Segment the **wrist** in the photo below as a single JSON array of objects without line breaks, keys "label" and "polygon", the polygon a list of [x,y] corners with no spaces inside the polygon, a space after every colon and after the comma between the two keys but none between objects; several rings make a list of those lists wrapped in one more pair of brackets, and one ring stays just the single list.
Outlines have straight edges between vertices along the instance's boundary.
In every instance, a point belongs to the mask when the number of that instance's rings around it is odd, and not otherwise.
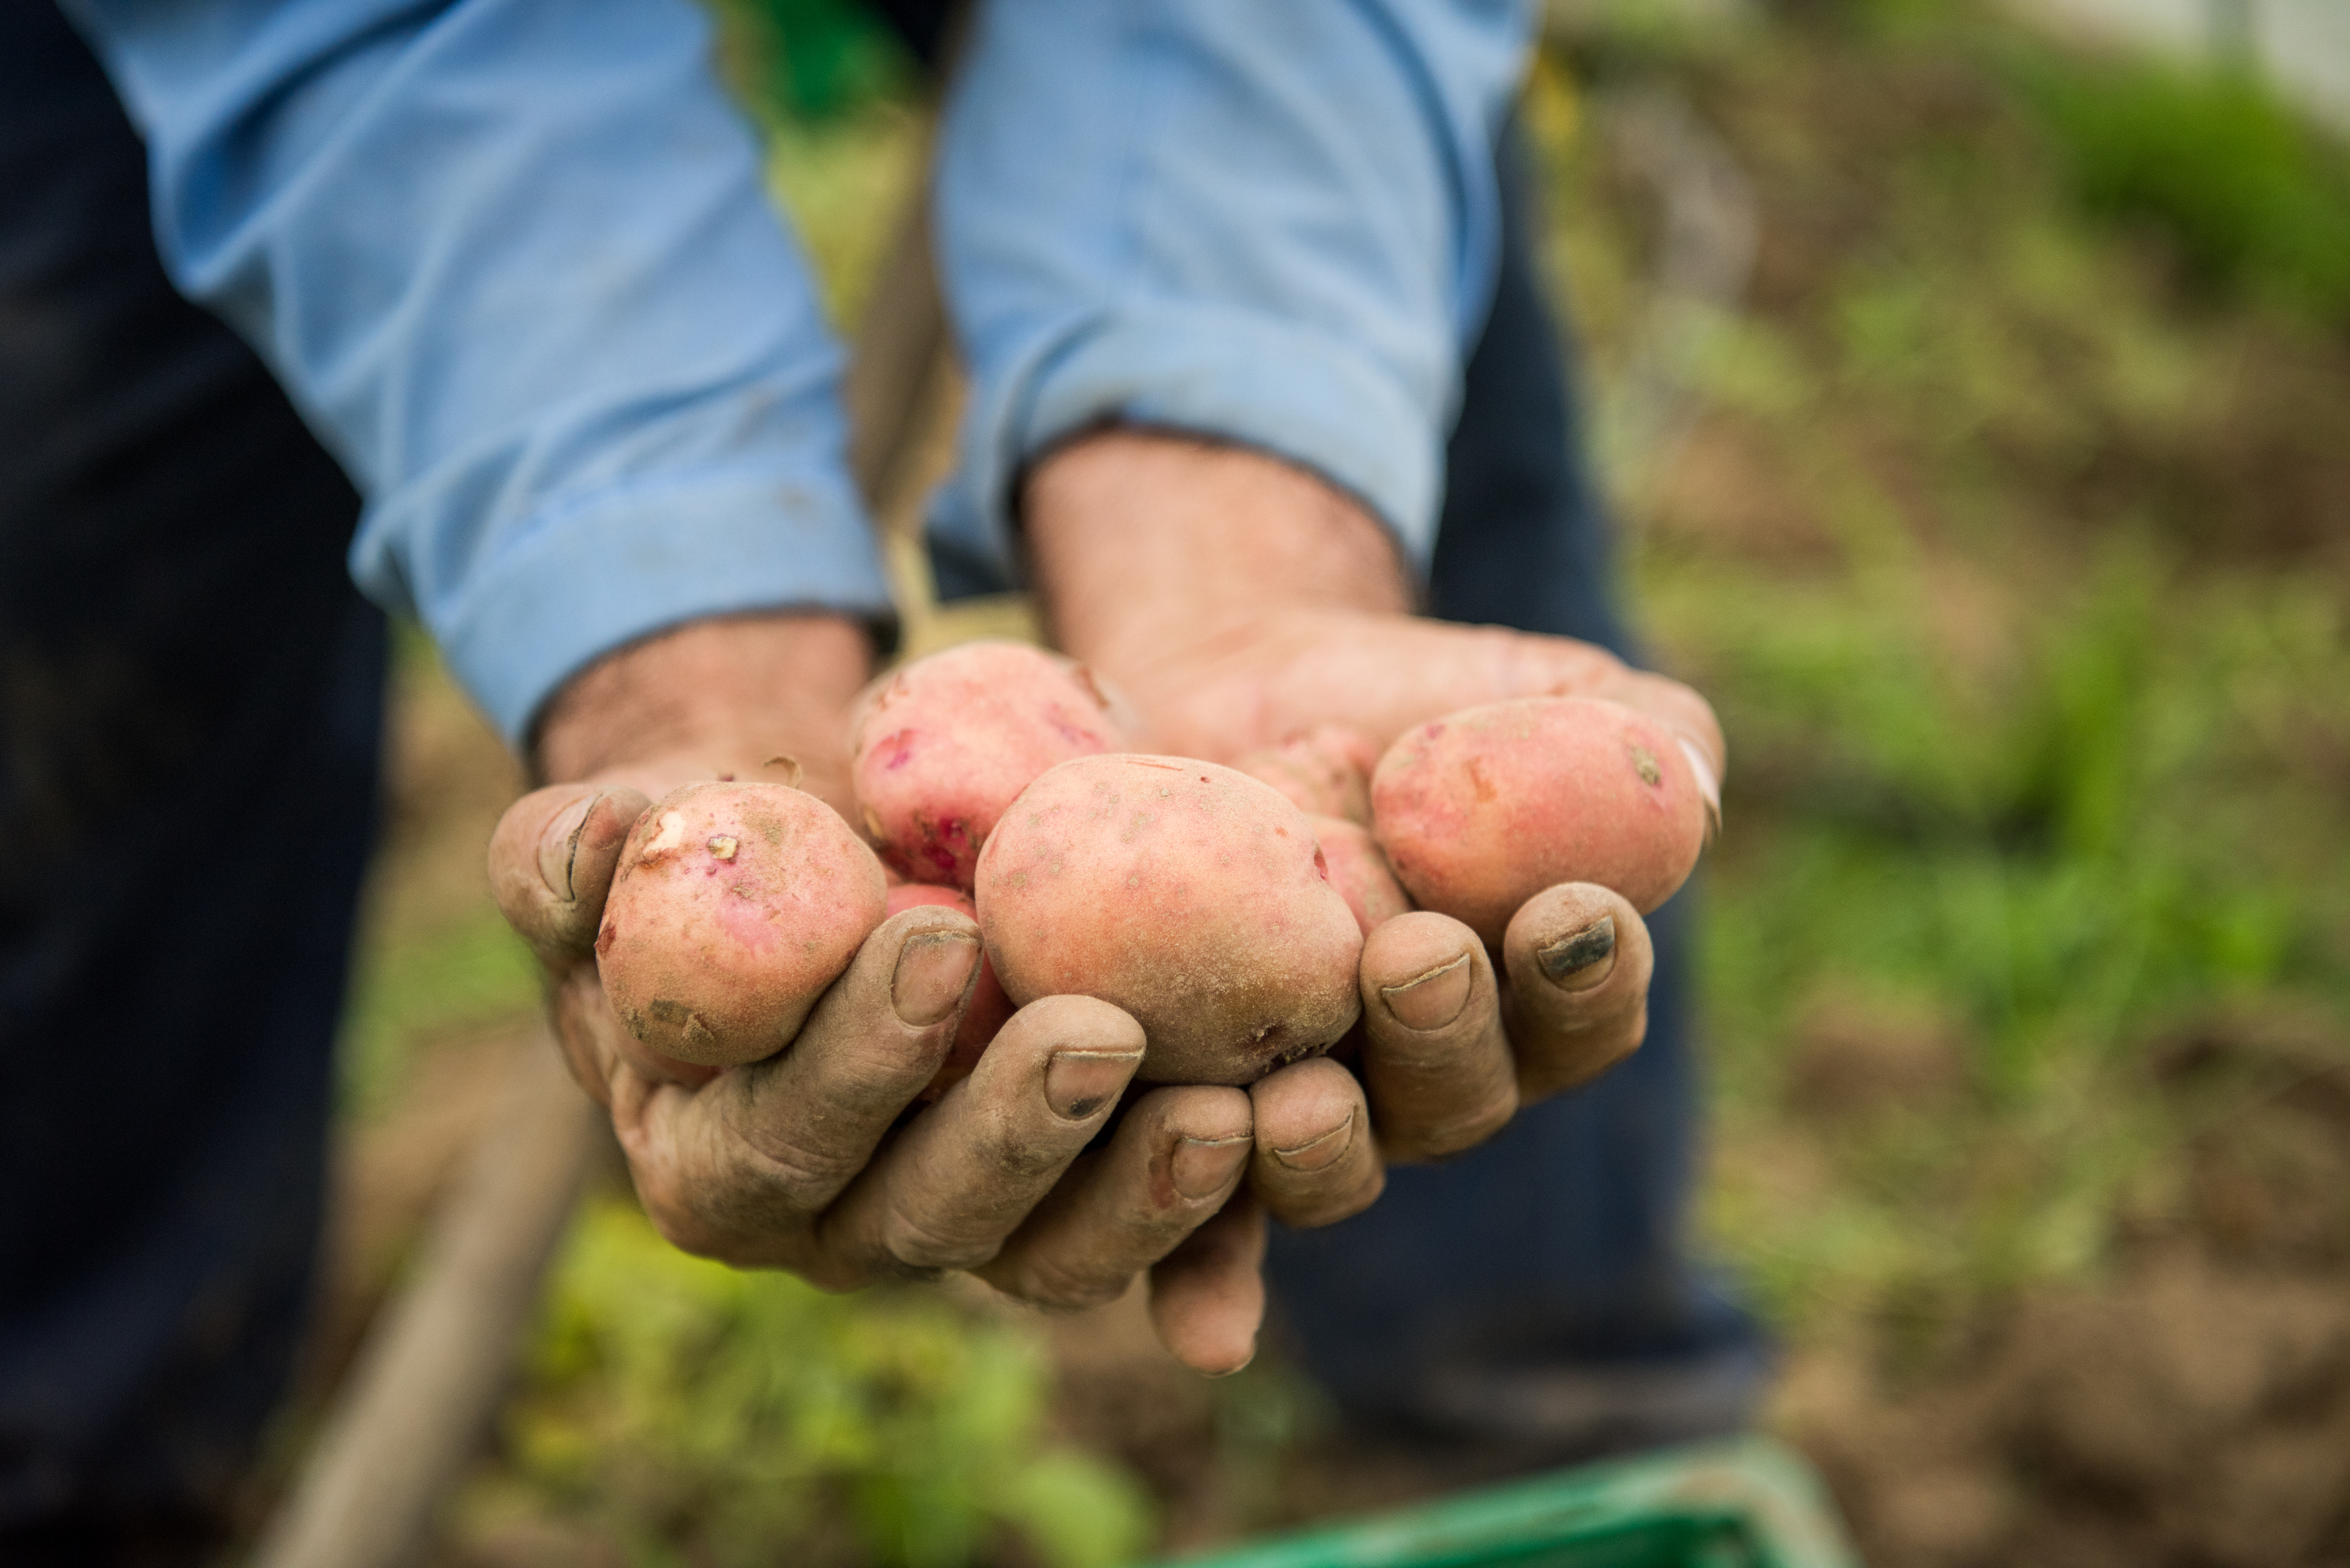
[{"label": "wrist", "polygon": [[827,613],[775,613],[714,618],[685,624],[610,652],[567,680],[542,709],[529,753],[534,773],[550,782],[597,777],[621,778],[657,796],[681,782],[723,774],[788,780],[789,769],[766,765],[778,755],[794,758],[803,771],[802,786],[838,805],[846,801],[845,722],[847,707],[871,674],[874,652],[869,633],[854,618]]},{"label": "wrist", "polygon": [[1409,580],[1392,535],[1358,501],[1309,472],[1261,452],[1169,433],[1120,428],[1092,433],[1053,452],[1035,466],[1023,487],[1022,512],[1038,607],[1056,644],[1145,699],[1149,690],[1235,656],[1297,614],[1332,611],[1406,614],[1411,606]]}]

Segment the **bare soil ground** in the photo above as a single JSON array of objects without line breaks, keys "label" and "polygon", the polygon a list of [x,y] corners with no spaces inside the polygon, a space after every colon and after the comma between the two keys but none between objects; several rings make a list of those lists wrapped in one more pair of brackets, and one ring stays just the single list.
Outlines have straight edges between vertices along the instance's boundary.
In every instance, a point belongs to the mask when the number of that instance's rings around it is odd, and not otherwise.
[{"label": "bare soil ground", "polygon": [[2097,1282],[2033,1291],[1970,1322],[1880,1325],[1873,1335],[1816,1345],[1794,1355],[1776,1397],[1772,1423],[1808,1451],[1826,1474],[1870,1563],[1926,1568],[2209,1564],[2250,1568],[2350,1562],[2350,1041],[2290,1021],[2247,1022],[2178,1040],[2156,1057],[2168,1093],[2187,1099],[2229,1077],[2259,1085],[2253,1103],[2201,1129],[2183,1154],[2172,1190],[2145,1194],[2144,1213],[2121,1215],[2118,1263]]}]

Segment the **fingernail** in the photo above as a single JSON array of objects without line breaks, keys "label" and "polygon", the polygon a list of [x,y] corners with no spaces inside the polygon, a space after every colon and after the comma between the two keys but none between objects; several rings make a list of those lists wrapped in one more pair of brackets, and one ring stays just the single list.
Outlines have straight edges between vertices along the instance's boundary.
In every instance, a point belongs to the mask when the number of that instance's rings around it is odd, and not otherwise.
[{"label": "fingernail", "polygon": [[946,1018],[960,1002],[977,960],[977,940],[965,933],[943,931],[920,934],[910,940],[902,950],[893,977],[892,1005],[899,1019],[910,1025],[927,1026]]},{"label": "fingernail", "polygon": [[1258,1349],[1253,1342],[1247,1357],[1235,1366],[1220,1371],[1203,1373],[1202,1376],[1211,1380],[1228,1378],[1246,1370],[1253,1362]]},{"label": "fingernail", "polygon": [[1606,916],[1537,952],[1537,961],[1544,977],[1566,991],[1581,991],[1599,984],[1612,971],[1617,935],[1613,916]]},{"label": "fingernail", "polygon": [[1721,821],[1720,781],[1707,754],[1692,741],[1684,737],[1677,737],[1679,747],[1692,768],[1699,789],[1708,807],[1708,839],[1720,831]]},{"label": "fingernail", "polygon": [[1465,954],[1400,985],[1382,989],[1381,994],[1390,1012],[1405,1027],[1417,1031],[1438,1030],[1457,1019],[1466,1003],[1474,976],[1469,954]]},{"label": "fingernail", "polygon": [[1093,1116],[1122,1091],[1142,1053],[1112,1053],[1070,1050],[1055,1053],[1047,1064],[1045,1086],[1045,1098],[1055,1115],[1066,1121],[1084,1121]]},{"label": "fingernail", "polygon": [[1295,1147],[1273,1149],[1274,1155],[1284,1166],[1296,1171],[1308,1173],[1323,1170],[1336,1163],[1346,1153],[1350,1146],[1356,1118],[1351,1111],[1341,1125],[1320,1136]]},{"label": "fingernail", "polygon": [[1211,1140],[1185,1137],[1178,1143],[1171,1158],[1170,1176],[1177,1191],[1186,1198],[1206,1198],[1222,1190],[1237,1172],[1250,1150],[1251,1138],[1243,1137]]},{"label": "fingernail", "polygon": [[567,902],[575,898],[573,875],[578,838],[592,808],[603,797],[598,794],[583,797],[556,815],[543,830],[538,846],[538,865],[544,883],[556,897]]}]

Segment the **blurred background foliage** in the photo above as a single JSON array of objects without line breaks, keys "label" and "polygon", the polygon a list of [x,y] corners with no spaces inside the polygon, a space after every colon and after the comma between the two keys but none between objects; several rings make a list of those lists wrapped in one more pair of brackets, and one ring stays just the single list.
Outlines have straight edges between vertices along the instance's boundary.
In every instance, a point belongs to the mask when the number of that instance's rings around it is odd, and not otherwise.
[{"label": "blurred background foliage", "polygon": [[[1633,576],[1667,662],[1714,699],[1733,742],[1725,834],[1710,863],[1704,971],[1720,1156],[1708,1196],[1711,1233],[1798,1342],[1887,1314],[1958,1336],[2002,1295],[2097,1269],[2168,1188],[2189,1134],[2228,1108],[2168,1096],[2153,1068],[2195,1032],[2343,1015],[2350,995],[2350,469],[2332,431],[2350,427],[2343,279],[2350,250],[2350,158],[2241,70],[2065,51],[1980,8],[1936,0],[1856,0],[1678,31],[1651,8],[1569,38],[1585,82],[1675,79],[1715,124],[1754,184],[1763,234],[1746,311],[1717,325],[1690,377],[1700,421],[1631,513]],[[1560,270],[1606,390],[1653,307],[1639,286],[1653,220],[1586,117],[1548,116]]]},{"label": "blurred background foliage", "polygon": [[[1625,564],[1662,662],[1714,698],[1733,742],[1725,831],[1704,874],[1703,997],[1714,1131],[1704,1231],[1798,1351],[1856,1338],[1931,1366],[2021,1293],[2108,1271],[2136,1240],[2185,1223],[2194,1140],[2344,1054],[2350,991],[2350,156],[2234,64],[2212,67],[2064,48],[1963,0],[1790,0],[1775,7],[1601,0],[1555,10],[1525,115],[1545,168],[1553,269],[1603,413],[1657,329],[1658,207],[1610,130],[1623,92],[1662,85],[1689,103],[1745,171],[1761,237],[1743,301],[1711,317],[1677,389],[1689,416],[1609,475],[1624,502]],[[464,1509],[456,1561],[523,1562],[506,1544],[557,1526],[567,1562],[1093,1564],[1128,1560],[1181,1518],[1191,1540],[1309,1509],[1282,1490],[1313,1407],[1272,1368],[1206,1395],[1205,1462],[1178,1461],[1124,1434],[1149,1410],[1080,1418],[1035,1322],[934,1291],[825,1298],[785,1277],[735,1274],[671,1252],[617,1190],[586,1210],[566,1254],[524,1387]],[[478,842],[433,872],[434,823],[492,818],[515,781],[483,755],[426,651],[411,642],[400,664],[406,759],[348,1033],[349,1106],[361,1128],[396,1120],[429,1047],[529,1011],[533,980],[478,896]],[[775,175],[838,320],[851,322],[921,159],[922,86],[898,46],[850,0],[722,0],[723,62],[772,134]],[[2314,1038],[2317,1063],[2181,1080],[2198,1042]],[[2342,1152],[2277,1147],[2257,1156],[2312,1189],[2343,1186]]]},{"label": "blurred background foliage", "polygon": [[2029,54],[2017,60],[2018,80],[2054,137],[2079,199],[2095,213],[2157,226],[2170,238],[2204,284],[2268,294],[2336,324],[2350,318],[2350,186],[2339,157],[2311,133],[2242,61],[2200,70],[2165,60],[2121,60],[2086,67]]},{"label": "blurred background foliage", "polygon": [[968,1312],[933,1293],[905,1289],[830,1297],[786,1274],[742,1272],[679,1253],[658,1236],[632,1203],[611,1198],[583,1213],[557,1274],[524,1397],[507,1415],[510,1473],[474,1500],[477,1521],[495,1520],[502,1490],[525,1511],[552,1506],[644,1564],[879,1563],[893,1568],[945,1568],[1014,1555],[1046,1568],[1101,1568],[1132,1560],[1152,1539],[1152,1507],[1139,1486],[1115,1464],[1045,1436],[1050,1381],[1042,1346],[1024,1328]]}]

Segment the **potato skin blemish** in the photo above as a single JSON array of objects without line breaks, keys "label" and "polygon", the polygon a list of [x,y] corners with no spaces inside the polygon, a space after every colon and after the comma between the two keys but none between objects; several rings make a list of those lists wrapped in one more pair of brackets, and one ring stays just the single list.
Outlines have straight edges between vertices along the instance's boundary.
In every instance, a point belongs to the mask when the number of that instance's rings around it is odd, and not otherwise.
[{"label": "potato skin blemish", "polygon": [[762,1059],[786,1044],[816,1002],[884,917],[887,886],[880,865],[845,821],[817,798],[781,784],[721,781],[686,786],[649,810],[624,844],[596,945],[599,975],[615,1009],[641,1042],[663,1054],[704,1065],[722,1066]]}]

